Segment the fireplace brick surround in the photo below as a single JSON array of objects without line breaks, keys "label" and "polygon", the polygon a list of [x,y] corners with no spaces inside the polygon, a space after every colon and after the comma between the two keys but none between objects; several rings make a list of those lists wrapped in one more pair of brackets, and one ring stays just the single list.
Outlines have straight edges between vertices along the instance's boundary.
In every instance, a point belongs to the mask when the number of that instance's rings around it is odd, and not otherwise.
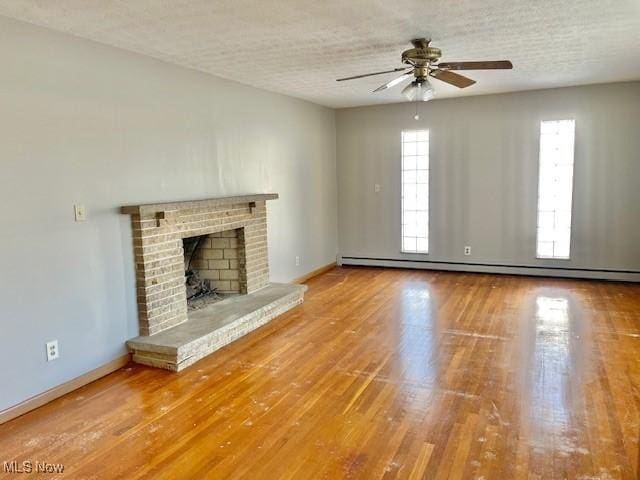
[{"label": "fireplace brick surround", "polygon": [[[259,194],[201,200],[121,207],[121,213],[131,215],[140,336],[127,342],[136,362],[177,371],[267,322],[271,319],[302,302],[306,286],[270,283],[267,246],[267,220],[266,201],[279,198],[277,194]],[[206,236],[212,255],[222,256],[222,260],[230,260],[216,273],[227,278],[242,295],[227,298],[204,309],[189,313],[187,306],[183,238]]]},{"label": "fireplace brick surround", "polygon": [[244,229],[244,255],[246,278],[246,293],[255,292],[269,283],[267,244],[266,201],[278,198],[277,194],[256,195],[171,203],[122,207],[122,213],[131,215],[135,261],[140,335],[153,335],[187,321],[187,315],[182,238],[212,234],[237,229]]}]

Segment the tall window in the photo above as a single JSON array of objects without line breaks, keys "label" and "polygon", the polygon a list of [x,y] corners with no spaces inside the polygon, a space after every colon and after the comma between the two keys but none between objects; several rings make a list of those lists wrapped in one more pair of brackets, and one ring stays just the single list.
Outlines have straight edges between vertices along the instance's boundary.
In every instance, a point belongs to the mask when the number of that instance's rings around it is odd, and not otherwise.
[{"label": "tall window", "polygon": [[413,253],[428,253],[429,174],[429,130],[410,130],[402,132],[402,251]]},{"label": "tall window", "polygon": [[539,179],[538,192],[537,247],[537,258],[570,259],[570,250],[572,196],[574,156],[574,140],[575,124],[574,120],[561,120],[559,121],[541,121],[540,133]]}]

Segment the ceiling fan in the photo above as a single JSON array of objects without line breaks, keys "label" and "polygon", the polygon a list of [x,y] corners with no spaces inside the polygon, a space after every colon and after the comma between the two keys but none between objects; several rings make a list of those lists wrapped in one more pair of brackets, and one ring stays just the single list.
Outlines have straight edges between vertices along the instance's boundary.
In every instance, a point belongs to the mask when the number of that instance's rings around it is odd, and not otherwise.
[{"label": "ceiling fan", "polygon": [[461,88],[466,88],[476,83],[474,80],[454,72],[454,70],[479,70],[512,69],[513,65],[509,60],[491,61],[439,62],[442,53],[440,49],[430,46],[431,39],[419,38],[411,41],[414,47],[403,52],[401,58],[403,63],[410,66],[378,72],[337,79],[337,81],[343,81],[395,72],[404,72],[402,75],[388,82],[373,91],[376,92],[384,90],[394,86],[414,76],[414,80],[402,90],[403,95],[411,101],[427,101],[433,97],[434,93],[433,88],[428,80],[428,76]]}]

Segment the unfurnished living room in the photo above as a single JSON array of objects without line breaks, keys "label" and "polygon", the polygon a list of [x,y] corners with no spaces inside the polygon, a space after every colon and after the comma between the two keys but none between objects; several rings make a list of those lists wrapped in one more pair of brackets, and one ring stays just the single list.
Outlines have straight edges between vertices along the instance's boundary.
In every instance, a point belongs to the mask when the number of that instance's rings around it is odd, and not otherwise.
[{"label": "unfurnished living room", "polygon": [[121,479],[216,479],[607,480],[640,478],[640,0],[174,0],[0,0],[0,448],[0,478]]}]

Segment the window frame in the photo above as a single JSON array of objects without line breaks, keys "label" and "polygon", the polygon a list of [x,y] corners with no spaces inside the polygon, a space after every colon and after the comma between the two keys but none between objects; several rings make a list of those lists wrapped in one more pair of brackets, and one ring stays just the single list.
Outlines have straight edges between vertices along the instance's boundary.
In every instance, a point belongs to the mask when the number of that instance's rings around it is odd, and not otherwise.
[{"label": "window frame", "polygon": [[[536,205],[535,216],[535,227],[536,231],[535,244],[535,258],[539,260],[571,261],[573,224],[574,218],[574,200],[575,184],[576,162],[576,122],[575,118],[564,118],[557,118],[542,120],[538,122],[538,148],[537,171]],[[568,211],[570,216],[569,223],[569,229],[568,252],[567,256],[547,255],[543,255],[539,253],[540,219],[540,198],[542,159],[541,160],[542,148],[542,128],[543,124],[549,122],[573,122],[573,138],[571,168],[571,186],[570,207]],[[551,243],[556,244],[555,240]]]},{"label": "window frame", "polygon": [[[431,193],[430,185],[431,181],[430,140],[430,130],[426,128],[420,128],[418,129],[405,129],[401,130],[400,141],[401,150],[400,159],[400,186],[401,196],[400,201],[401,221],[400,244],[400,252],[404,254],[419,255],[429,255],[430,247],[430,223]],[[422,237],[416,236],[416,250],[405,249],[405,171],[410,171],[412,170],[416,172],[416,185],[425,184],[417,182],[418,171],[426,171],[427,178],[426,187],[426,237]],[[405,170],[405,143],[411,143],[405,141],[405,133],[426,133],[426,151],[426,169],[418,169],[416,163],[416,168]],[[417,249],[417,243],[418,239],[423,239],[426,243],[426,249]],[[422,211],[415,209],[416,213]],[[416,145],[420,140],[415,140]],[[420,156],[416,154],[416,160]]]}]

